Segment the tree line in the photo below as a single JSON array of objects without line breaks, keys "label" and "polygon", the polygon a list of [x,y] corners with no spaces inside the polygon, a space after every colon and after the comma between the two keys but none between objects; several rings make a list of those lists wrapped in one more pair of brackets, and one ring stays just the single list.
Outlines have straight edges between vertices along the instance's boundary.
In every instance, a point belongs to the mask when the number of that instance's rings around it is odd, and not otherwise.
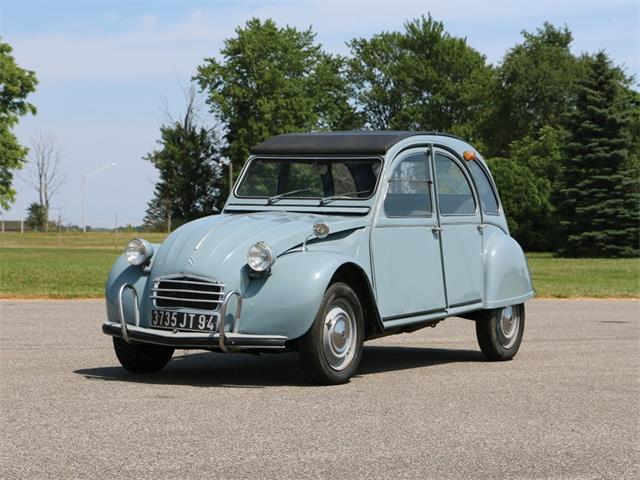
[{"label": "tree line", "polygon": [[212,122],[199,118],[195,89],[188,92],[185,114],[161,126],[158,147],[144,158],[158,168],[160,176],[144,222],[151,229],[174,219],[174,225],[220,211],[232,183],[249,155],[249,148],[276,134],[304,131],[394,129],[447,131],[473,143],[488,161],[500,191],[512,235],[528,250],[553,251],[566,256],[638,256],[640,252],[640,99],[634,80],[604,52],[576,55],[571,52],[572,34],[568,28],[545,23],[533,32],[523,31],[521,40],[507,51],[498,65],[493,65],[464,39],[448,34],[443,23],[429,16],[408,21],[401,31],[380,32],[368,38],[354,38],[347,43],[349,55],[328,54],[316,40],[313,30],[279,26],[272,20],[252,19],[237,28],[216,57],[205,58],[194,74],[192,83],[203,97]]},{"label": "tree line", "polygon": [[[499,65],[492,65],[464,39],[450,35],[441,22],[429,16],[406,22],[403,31],[378,33],[368,38],[356,38],[347,43],[351,53],[346,57],[325,52],[315,39],[314,32],[254,19],[237,28],[233,37],[226,40],[217,58],[205,58],[193,78],[220,127],[208,129],[191,123],[193,115],[161,128],[160,148],[146,156],[162,174],[146,218],[148,224],[160,223],[168,214],[185,221],[219,211],[229,190],[229,170],[236,176],[249,155],[249,148],[275,134],[300,131],[383,129],[447,131],[469,140],[488,160],[500,192],[512,233],[527,250],[553,251],[566,256],[637,256],[640,252],[640,154],[640,98],[632,79],[605,53],[575,55],[571,52],[572,34],[568,28],[545,23],[534,32],[523,32],[521,41],[507,51]],[[194,199],[194,184],[204,192]]]}]

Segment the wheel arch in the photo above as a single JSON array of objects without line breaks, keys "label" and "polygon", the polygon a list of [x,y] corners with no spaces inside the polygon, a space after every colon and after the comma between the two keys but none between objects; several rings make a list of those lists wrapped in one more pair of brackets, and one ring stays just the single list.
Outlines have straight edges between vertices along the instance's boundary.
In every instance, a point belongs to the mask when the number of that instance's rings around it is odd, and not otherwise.
[{"label": "wheel arch", "polygon": [[372,286],[368,276],[362,267],[352,262],[347,262],[342,264],[337,268],[332,277],[327,288],[334,283],[339,282],[345,283],[353,289],[360,301],[363,312],[365,328],[365,339],[374,338],[384,333],[384,328],[379,313]]}]

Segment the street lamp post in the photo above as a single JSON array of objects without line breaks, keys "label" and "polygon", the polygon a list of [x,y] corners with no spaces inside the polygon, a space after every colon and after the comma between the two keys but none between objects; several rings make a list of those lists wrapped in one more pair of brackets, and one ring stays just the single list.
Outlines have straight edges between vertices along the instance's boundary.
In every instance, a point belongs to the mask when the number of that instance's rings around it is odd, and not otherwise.
[{"label": "street lamp post", "polygon": [[86,206],[85,195],[86,179],[90,176],[97,174],[110,167],[116,165],[116,162],[113,162],[106,164],[99,168],[83,175],[82,178],[82,218],[83,232],[86,233]]}]

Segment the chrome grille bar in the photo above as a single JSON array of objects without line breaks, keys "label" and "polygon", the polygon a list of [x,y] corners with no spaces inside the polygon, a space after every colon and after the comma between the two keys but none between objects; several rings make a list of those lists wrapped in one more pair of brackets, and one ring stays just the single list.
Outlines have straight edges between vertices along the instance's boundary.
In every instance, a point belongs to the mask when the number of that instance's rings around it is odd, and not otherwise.
[{"label": "chrome grille bar", "polygon": [[153,287],[155,288],[150,289],[155,292],[176,292],[193,293],[207,295],[213,295],[222,296],[225,295],[221,292],[217,293],[200,290],[175,289],[165,288],[159,288]]},{"label": "chrome grille bar", "polygon": [[224,294],[225,285],[216,280],[203,277],[199,277],[187,275],[171,275],[173,276],[159,277],[154,280],[150,297],[155,308],[185,308],[197,310],[204,310],[213,311],[217,310],[222,303]]},{"label": "chrome grille bar", "polygon": [[172,300],[187,302],[196,302],[201,303],[199,302],[210,303],[215,303],[217,304],[222,303],[218,300],[200,299],[189,299],[181,297],[173,297],[163,296],[153,295],[149,298],[155,299],[159,299]]},{"label": "chrome grille bar", "polygon": [[225,285],[214,280],[203,280],[202,277],[196,277],[192,280],[183,280],[188,276],[182,276],[174,278],[168,277],[164,277],[156,278],[155,281],[156,282],[164,281],[174,283],[198,284],[207,285],[218,285],[223,286]]}]

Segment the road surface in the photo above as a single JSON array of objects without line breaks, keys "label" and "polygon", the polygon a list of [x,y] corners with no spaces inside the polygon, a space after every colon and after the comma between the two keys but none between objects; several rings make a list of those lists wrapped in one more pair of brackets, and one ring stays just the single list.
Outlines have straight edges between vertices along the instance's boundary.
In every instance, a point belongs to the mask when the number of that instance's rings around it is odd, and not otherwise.
[{"label": "road surface", "polygon": [[298,368],[295,354],[252,356],[178,351],[166,370],[146,378],[129,374],[118,365],[109,339],[100,331],[105,309],[100,301],[0,301],[0,395],[1,403],[0,478],[180,479],[191,478],[342,478],[434,478],[515,478],[610,479],[640,478],[640,401],[639,388],[640,303],[635,301],[599,300],[539,300],[528,303],[523,346],[514,361],[499,363],[485,362],[477,347],[473,322],[453,318],[435,327],[367,343],[359,374],[347,385],[321,388],[310,383]]}]

